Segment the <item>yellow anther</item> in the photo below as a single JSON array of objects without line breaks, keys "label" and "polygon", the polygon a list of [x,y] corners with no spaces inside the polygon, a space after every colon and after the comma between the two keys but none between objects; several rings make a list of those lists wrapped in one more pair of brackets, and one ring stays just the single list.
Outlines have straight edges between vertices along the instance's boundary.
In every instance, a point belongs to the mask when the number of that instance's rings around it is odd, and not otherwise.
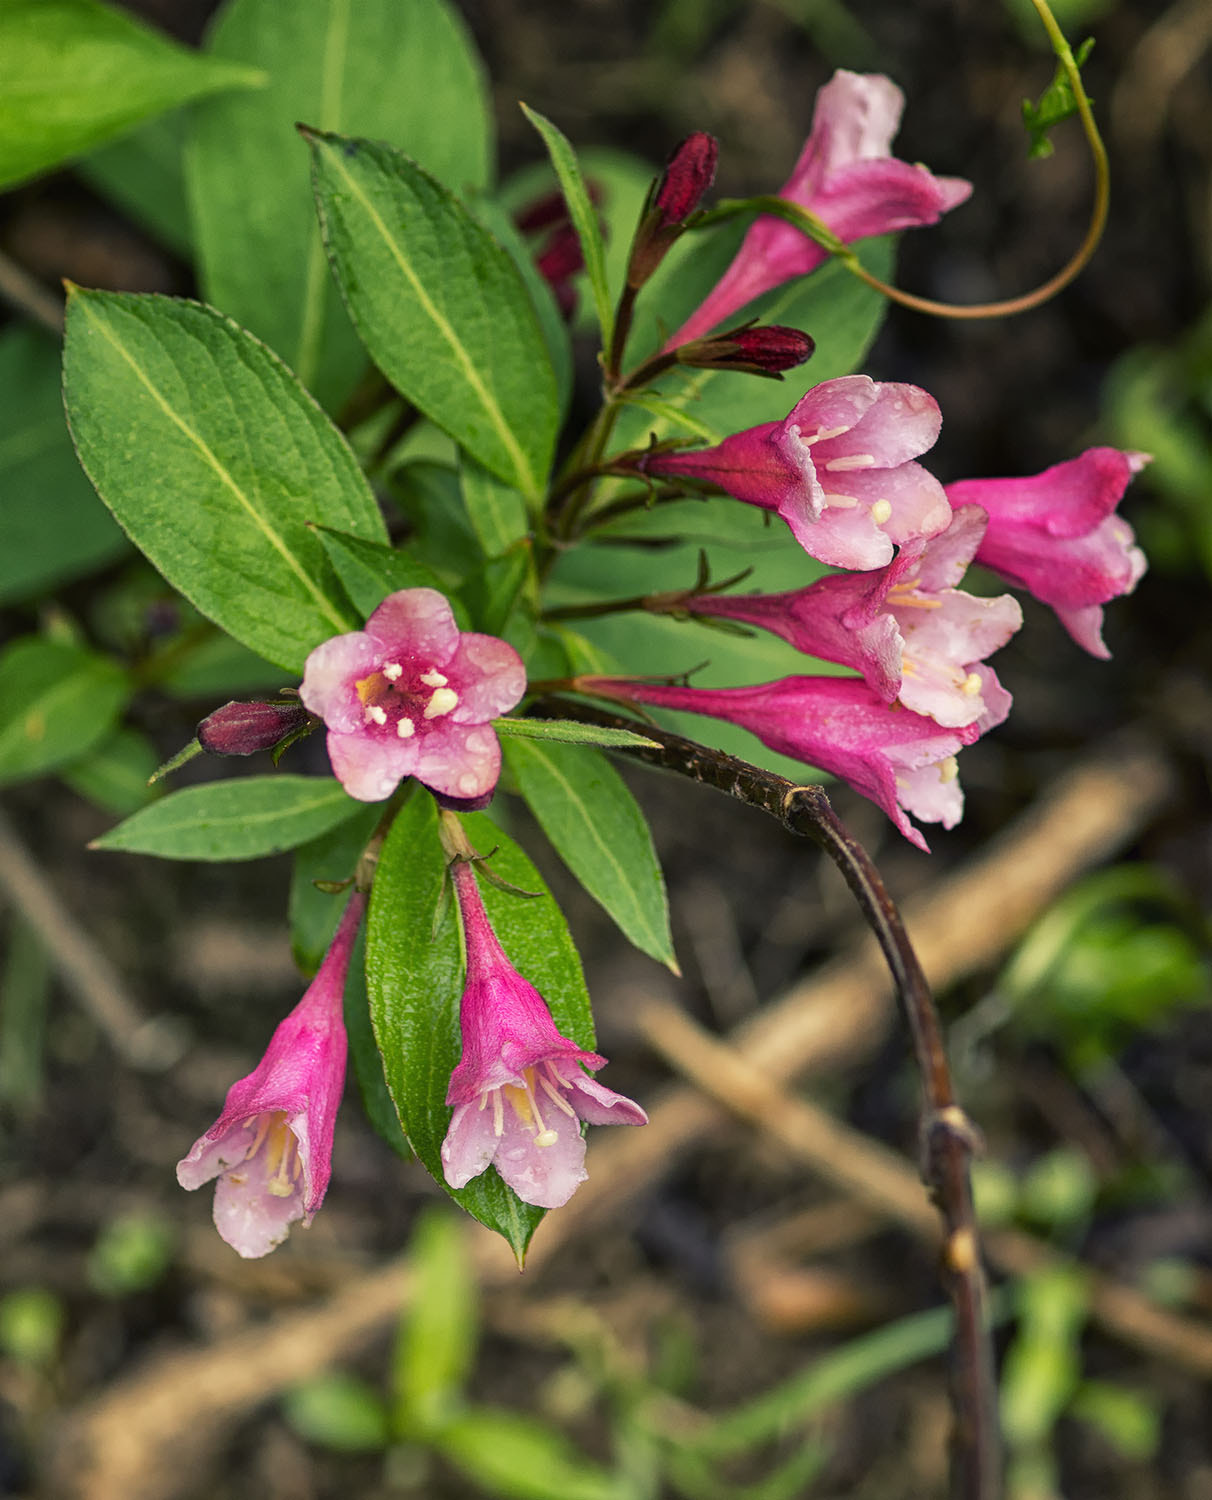
[{"label": "yellow anther", "polygon": [[882,497],[872,505],[870,513],[871,519],[875,525],[882,526],[891,518],[893,509],[890,501]]},{"label": "yellow anther", "polygon": [[456,707],[459,701],[459,697],[456,691],[447,687],[437,687],[432,694],[424,710],[424,718],[431,719],[446,715]]}]

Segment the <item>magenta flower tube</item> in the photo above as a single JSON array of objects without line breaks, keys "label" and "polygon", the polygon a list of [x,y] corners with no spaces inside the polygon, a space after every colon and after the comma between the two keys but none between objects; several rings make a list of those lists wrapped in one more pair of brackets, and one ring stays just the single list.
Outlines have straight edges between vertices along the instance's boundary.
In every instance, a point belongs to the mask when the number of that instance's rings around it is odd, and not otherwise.
[{"label": "magenta flower tube", "polygon": [[445,1180],[458,1189],[491,1166],[524,1202],[547,1209],[562,1206],[586,1177],[581,1123],[643,1125],[648,1118],[637,1104],[596,1082],[587,1072],[602,1068],[607,1060],[561,1035],[540,993],[513,967],[495,935],[483,906],[471,864],[458,859],[451,868],[465,935],[467,974],[460,1010],[462,1056],[450,1079],[446,1102],[455,1107],[441,1151]]},{"label": "magenta flower tube", "polygon": [[343,994],[352,948],[367,904],[363,893],[351,895],[323,963],[300,1002],[277,1027],[257,1069],[231,1086],[219,1118],[176,1166],[179,1185],[191,1191],[217,1178],[213,1217],[221,1237],[246,1259],[265,1255],[285,1239],[294,1221],[308,1225],[323,1202],[330,1176],[334,1125],[344,1086],[347,1046],[343,1015]]}]

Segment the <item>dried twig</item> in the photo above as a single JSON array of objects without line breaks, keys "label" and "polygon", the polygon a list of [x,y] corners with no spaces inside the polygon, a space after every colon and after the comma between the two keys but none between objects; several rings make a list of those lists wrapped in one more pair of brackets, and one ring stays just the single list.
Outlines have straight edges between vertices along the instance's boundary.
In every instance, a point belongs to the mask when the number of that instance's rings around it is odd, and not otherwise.
[{"label": "dried twig", "polygon": [[[855,1199],[932,1242],[939,1238],[939,1224],[923,1200],[915,1177],[899,1156],[800,1097],[786,1093],[724,1043],[719,1042],[674,1005],[654,999],[638,1016],[642,1034],[673,1068],[734,1113],[760,1127],[820,1175]],[[1176,1316],[1158,1307],[1130,1286],[1082,1266],[1093,1318],[1110,1333],[1203,1376],[1212,1375],[1212,1328],[1204,1321]],[[1013,1228],[986,1232],[984,1243],[989,1262],[1012,1274],[1024,1275],[1059,1266],[1077,1267],[1078,1262],[1028,1233]]]},{"label": "dried twig", "polygon": [[[957,1500],[995,1500],[1000,1493],[1000,1444],[991,1338],[985,1304],[985,1285],[970,1184],[969,1161],[978,1137],[956,1100],[938,1018],[930,988],[895,905],[869,855],[836,816],[821,785],[800,785],[732,756],[610,711],[562,701],[550,707],[552,714],[623,728],[639,729],[659,745],[622,752],[712,787],[774,817],[790,832],[814,841],[839,868],[874,934],[891,973],[911,1035],[924,1096],[921,1120],[921,1170],[946,1229],[941,1268],[956,1312],[953,1391],[955,1415],[952,1488]],[[533,711],[548,713],[545,703]]]}]

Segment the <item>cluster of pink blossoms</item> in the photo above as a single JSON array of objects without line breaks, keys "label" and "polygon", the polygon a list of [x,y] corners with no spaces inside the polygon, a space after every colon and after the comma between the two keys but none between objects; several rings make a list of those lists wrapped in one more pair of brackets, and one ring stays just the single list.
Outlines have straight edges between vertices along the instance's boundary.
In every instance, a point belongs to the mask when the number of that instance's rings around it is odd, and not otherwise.
[{"label": "cluster of pink blossoms", "polygon": [[[784,420],[749,428],[703,450],[652,449],[620,457],[613,469],[724,494],[779,515],[808,555],[839,570],[795,591],[769,595],[691,594],[678,607],[771,631],[805,654],[852,669],[854,677],[798,675],[755,686],[703,689],[628,679],[580,677],[575,685],[597,695],[716,717],[742,726],[772,749],[832,773],[878,804],[912,843],[927,848],[911,817],[952,827],[963,812],[956,753],[1006,717],[1011,699],[985,660],[1019,628],[1022,610],[1012,596],[978,597],[957,587],[973,561],[1051,606],[1079,646],[1103,658],[1102,607],[1138,582],[1146,562],[1116,507],[1147,456],[1097,447],[1032,477],[960,481],[944,488],[917,460],[936,440],[942,420],[936,402],[919,388],[854,376],[824,382],[806,393]],[[299,694],[304,708],[325,721],[332,769],[352,797],[380,802],[411,776],[451,807],[484,806],[499,779],[500,747],[490,721],[518,705],[527,684],[522,660],[503,640],[459,631],[448,601],[424,587],[391,594],[361,630],[326,641],[309,656]],[[487,919],[471,862],[456,856],[450,868],[465,937],[466,981],[460,1009],[462,1051],[446,1096],[453,1113],[440,1154],[447,1182],[457,1190],[492,1166],[523,1201],[549,1209],[565,1203],[585,1176],[582,1124],[644,1124],[643,1109],[590,1077],[606,1060],[561,1035],[543,998],[509,961]],[[275,1032],[259,1067],[231,1087],[221,1115],[177,1167],[187,1189],[218,1178],[214,1212],[220,1234],[244,1256],[262,1256],[316,1212],[325,1194],[347,1053],[342,1008],[346,971],[367,900],[355,892],[312,986]],[[782,196],[808,209],[845,242],[934,221],[967,198],[971,186],[890,157],[904,99],[889,79],[839,72],[818,97],[811,134]],[[812,341],[795,329],[745,327],[705,337],[763,292],[823,265],[828,254],[783,220],[759,217],[721,280],[668,344],[689,362],[776,372],[807,358]],[[682,145],[653,197],[628,277],[638,286],[671,244],[714,176],[715,143],[700,131]],[[299,726],[297,705],[230,705],[213,715],[202,743],[223,753],[251,753]],[[564,283],[580,254],[561,219],[541,269]],[[537,214],[528,229],[556,222]]]}]

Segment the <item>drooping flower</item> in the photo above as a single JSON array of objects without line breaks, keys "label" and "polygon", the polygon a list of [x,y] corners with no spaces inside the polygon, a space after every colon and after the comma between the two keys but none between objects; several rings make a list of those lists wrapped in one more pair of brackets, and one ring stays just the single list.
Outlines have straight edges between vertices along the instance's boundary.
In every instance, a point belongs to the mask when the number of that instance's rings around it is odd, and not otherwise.
[{"label": "drooping flower", "polygon": [[180,1186],[193,1191],[216,1178],[213,1219],[222,1238],[245,1258],[263,1257],[286,1238],[294,1221],[309,1225],[322,1203],[329,1182],[335,1120],[344,1085],[347,1045],[343,1016],[343,994],[350,956],[365,907],[365,896],[357,892],[350,897],[324,962],[300,1002],[277,1027],[255,1071],[231,1085],[220,1117],[176,1166]]},{"label": "drooping flower", "polygon": [[771,749],[834,774],[882,808],[905,837],[926,852],[928,844],[908,815],[951,828],[962,816],[963,798],[957,775],[956,753],[1005,718],[1011,700],[986,666],[977,665],[985,711],[980,720],[961,727],[943,727],[933,719],[886,703],[858,678],[794,676],[750,687],[703,689],[589,676],[577,678],[576,686],[596,695],[721,718],[749,731]]},{"label": "drooping flower", "polygon": [[937,403],[921,388],[854,375],[826,381],[808,391],[783,421],[767,423],[735,433],[714,447],[698,450],[653,451],[625,457],[622,464],[635,473],[708,483],[740,500],[780,514],[807,553],[825,563],[865,571],[891,562],[894,546],[934,535],[949,525],[950,511],[942,485],[914,459],[934,443],[942,422]]},{"label": "drooping flower", "polygon": [[350,795],[365,802],[386,799],[403,777],[412,775],[431,789],[458,799],[476,799],[493,790],[499,774],[501,748],[489,721],[517,705],[527,682],[521,659],[510,645],[490,635],[458,632],[448,600],[431,588],[414,588],[389,595],[372,614],[364,630],[334,637],[316,648],[307,659],[300,695],[306,707],[323,719],[328,727],[327,745],[333,771]]},{"label": "drooping flower", "polygon": [[1115,511],[1132,476],[1149,463],[1149,455],[1098,446],[1033,476],[960,481],[945,488],[952,506],[980,505],[990,522],[975,560],[1052,607],[1074,640],[1095,657],[1111,656],[1102,638],[1103,604],[1132,591],[1148,566],[1129,525]]},{"label": "drooping flower", "polygon": [[643,1125],[647,1118],[640,1106],[596,1082],[585,1070],[601,1069],[607,1060],[561,1035],[542,996],[512,966],[489,923],[470,864],[457,860],[451,871],[466,939],[467,975],[460,1011],[463,1054],[451,1077],[446,1101],[455,1108],[441,1151],[445,1179],[457,1189],[492,1166],[523,1201],[546,1209],[562,1206],[586,1177],[581,1123]]},{"label": "drooping flower", "polygon": [[785,639],[798,650],[860,671],[871,690],[887,704],[897,700],[907,709],[954,729],[976,722],[987,711],[983,687],[997,678],[976,668],[1021,626],[1021,609],[1012,596],[977,597],[956,588],[984,535],[986,516],[979,508],[970,505],[955,512],[947,529],[928,540],[905,546],[888,566],[871,573],[831,573],[800,590],[768,595],[704,595],[688,599],[683,607],[695,614],[728,618],[763,628]]},{"label": "drooping flower", "polygon": [[[935,176],[927,168],[893,159],[890,152],[904,106],[903,92],[883,75],[860,75],[840,69],[818,94],[810,134],[792,173],[777,195],[810,211],[845,243],[896,230],[932,224],[971,195],[971,184],[961,179]],[[762,216],[750,227],[735,258],[706,299],[669,342],[667,348],[704,335],[761,294],[782,283],[818,268],[829,253],[792,225],[770,216]]]}]

